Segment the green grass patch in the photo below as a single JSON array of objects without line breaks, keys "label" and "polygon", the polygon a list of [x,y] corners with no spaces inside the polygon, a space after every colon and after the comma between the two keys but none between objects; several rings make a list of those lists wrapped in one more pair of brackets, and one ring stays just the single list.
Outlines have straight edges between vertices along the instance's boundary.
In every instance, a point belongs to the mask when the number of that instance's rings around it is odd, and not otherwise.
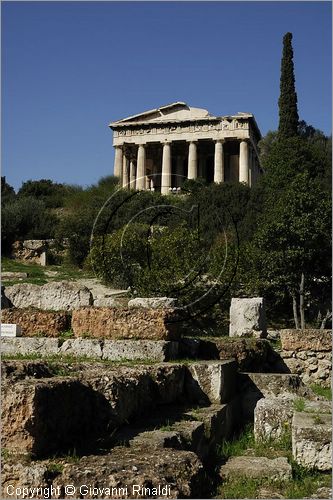
[{"label": "green grass patch", "polygon": [[[24,272],[28,274],[27,278],[16,280],[5,280],[1,283],[5,286],[8,286],[19,283],[26,283],[42,285],[52,281],[60,281],[64,280],[69,281],[77,280],[79,278],[90,278],[95,277],[91,271],[79,269],[79,268],[65,264],[60,265],[62,266],[52,265],[43,267],[37,264],[31,263],[25,263],[4,257],[2,257],[1,264],[1,268],[2,272]],[[47,276],[45,272],[49,271],[56,272],[56,276]]]},{"label": "green grass patch", "polygon": [[331,387],[323,387],[319,385],[315,384],[311,385],[311,388],[314,393],[325,398],[330,401],[332,400],[332,391]]},{"label": "green grass patch", "polygon": [[291,458],[291,451],[292,447],[291,442],[291,436],[290,429],[286,429],[280,438],[276,440],[259,441],[255,441],[253,429],[253,424],[249,424],[239,436],[235,436],[231,441],[223,441],[221,445],[218,448],[218,455],[225,459],[235,456],[240,456],[245,454],[255,456],[265,456],[269,458],[275,458],[281,456],[286,456],[287,458]]},{"label": "green grass patch", "polygon": [[307,498],[314,494],[321,487],[331,487],[331,475],[324,474],[317,472],[311,472],[307,471],[300,477],[293,477],[293,479],[286,481],[273,481],[265,480],[240,478],[227,481],[220,486],[218,493],[215,498],[228,499],[244,499],[242,498],[253,499],[258,498],[258,494],[260,490],[265,490],[265,498],[274,498],[274,494],[278,494],[287,499],[292,499]]},{"label": "green grass patch", "polygon": [[84,356],[76,356],[68,354],[57,354],[46,356],[42,356],[36,353],[28,354],[18,354],[20,353],[14,355],[10,354],[4,354],[1,356],[2,360],[36,360],[45,362],[50,363],[59,363],[74,364],[88,362],[99,363],[103,365],[120,366],[124,365],[127,366],[150,365],[158,364],[159,361],[151,359],[134,360],[130,360],[125,358],[118,360],[109,360],[103,359]]},{"label": "green grass patch", "polygon": [[293,404],[294,410],[296,410],[298,412],[304,412],[305,410],[305,400],[302,398],[298,398],[294,400]]}]

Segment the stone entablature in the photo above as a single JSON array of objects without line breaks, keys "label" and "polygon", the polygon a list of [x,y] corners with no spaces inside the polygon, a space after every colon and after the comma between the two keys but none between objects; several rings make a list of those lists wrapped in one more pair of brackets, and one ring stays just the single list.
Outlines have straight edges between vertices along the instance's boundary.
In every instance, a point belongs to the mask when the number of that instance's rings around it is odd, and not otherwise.
[{"label": "stone entablature", "polygon": [[249,113],[238,113],[238,115],[217,117],[211,115],[204,109],[190,107],[181,101],[136,115],[111,123],[110,127],[113,131],[113,143],[115,150],[114,174],[120,178],[123,188],[148,189],[157,190],[165,194],[180,187],[185,179],[205,178],[209,182],[239,181],[253,186],[261,172],[258,154],[257,144],[261,136],[253,115]]}]

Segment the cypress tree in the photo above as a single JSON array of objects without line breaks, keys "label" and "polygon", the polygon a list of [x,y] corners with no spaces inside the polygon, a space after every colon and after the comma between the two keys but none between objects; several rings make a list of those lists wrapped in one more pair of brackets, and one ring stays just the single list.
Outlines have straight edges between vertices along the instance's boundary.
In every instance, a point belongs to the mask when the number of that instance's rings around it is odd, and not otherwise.
[{"label": "cypress tree", "polygon": [[285,33],[283,40],[283,53],[281,63],[280,92],[279,103],[279,120],[278,135],[280,139],[296,136],[298,132],[299,117],[297,107],[297,96],[295,88],[294,66],[293,59],[292,37],[292,33]]}]

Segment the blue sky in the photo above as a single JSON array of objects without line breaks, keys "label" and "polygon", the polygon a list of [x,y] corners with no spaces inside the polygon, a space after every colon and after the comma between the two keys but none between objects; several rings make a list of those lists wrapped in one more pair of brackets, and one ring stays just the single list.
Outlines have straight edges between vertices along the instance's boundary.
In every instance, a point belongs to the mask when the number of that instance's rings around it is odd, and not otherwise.
[{"label": "blue sky", "polygon": [[39,2],[4,2],[2,6],[2,173],[17,190],[23,181],[30,179],[51,178],[55,181],[84,185],[92,184],[101,177],[113,173],[112,133],[107,124],[111,121],[179,100],[194,106],[207,108],[213,114],[221,115],[247,111],[254,113],[262,133],[277,128],[280,67],[283,35],[290,30],[293,34],[294,60],[300,117],[327,134],[331,134],[331,2]]}]

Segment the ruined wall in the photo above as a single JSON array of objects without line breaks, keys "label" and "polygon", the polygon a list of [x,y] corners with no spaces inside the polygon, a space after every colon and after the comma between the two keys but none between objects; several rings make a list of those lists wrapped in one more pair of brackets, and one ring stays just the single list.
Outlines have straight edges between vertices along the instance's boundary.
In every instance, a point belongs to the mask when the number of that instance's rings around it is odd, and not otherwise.
[{"label": "ruined wall", "polygon": [[1,313],[1,321],[4,323],[19,324],[22,331],[22,336],[37,336],[41,334],[49,337],[52,336],[59,336],[60,333],[70,329],[71,325],[71,319],[69,314],[65,312],[43,311],[29,308],[25,309],[10,309],[4,309]]},{"label": "ruined wall", "polygon": [[72,328],[75,337],[89,336],[100,338],[123,339],[140,339],[163,340],[171,340],[179,337],[180,323],[177,322],[177,313],[171,309],[140,309],[84,307],[73,311],[72,320]]},{"label": "ruined wall", "polygon": [[288,329],[283,329],[280,334],[281,338],[282,350],[280,354],[284,362],[288,367],[292,373],[299,374],[304,383],[309,384],[318,384],[328,387],[330,384],[332,369],[332,330],[308,329],[304,330]]}]

